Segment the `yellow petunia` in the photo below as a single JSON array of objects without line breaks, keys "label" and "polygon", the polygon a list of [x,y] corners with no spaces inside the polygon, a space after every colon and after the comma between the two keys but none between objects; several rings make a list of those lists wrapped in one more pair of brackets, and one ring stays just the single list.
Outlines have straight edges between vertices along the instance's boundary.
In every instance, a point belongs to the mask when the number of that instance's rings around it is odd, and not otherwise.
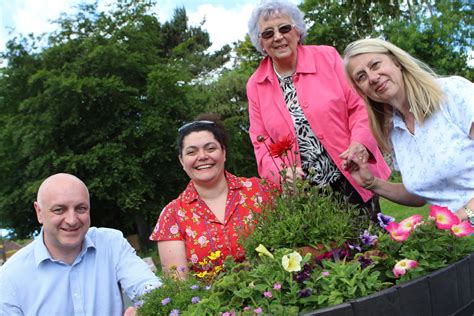
[{"label": "yellow petunia", "polygon": [[207,276],[208,274],[208,272],[207,271],[204,271],[200,272],[196,274],[195,275],[199,278],[203,278]]},{"label": "yellow petunia", "polygon": [[215,252],[210,252],[210,255],[207,257],[211,260],[215,260],[220,257],[221,253],[221,251],[217,251]]},{"label": "yellow petunia", "polygon": [[269,257],[273,259],[274,257],[268,250],[266,247],[261,244],[259,244],[259,245],[255,250],[259,253],[259,257],[260,256],[264,255]]},{"label": "yellow petunia", "polygon": [[302,270],[301,269],[301,264],[302,258],[300,254],[296,251],[282,257],[282,265],[285,270],[289,272],[293,272]]}]

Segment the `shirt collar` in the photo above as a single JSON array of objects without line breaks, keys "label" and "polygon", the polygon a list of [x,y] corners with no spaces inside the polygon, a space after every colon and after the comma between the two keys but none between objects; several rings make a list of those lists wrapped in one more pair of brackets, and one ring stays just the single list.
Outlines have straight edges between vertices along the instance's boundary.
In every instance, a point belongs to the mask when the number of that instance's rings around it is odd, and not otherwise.
[{"label": "shirt collar", "polygon": [[[195,201],[199,198],[199,195],[196,189],[192,180],[191,180],[188,184],[185,190],[180,196],[181,200],[186,203],[189,204]],[[230,173],[229,172],[225,171],[225,175],[229,191],[230,190],[236,190],[242,187],[242,181],[237,177]]]},{"label": "shirt collar", "polygon": [[400,114],[397,110],[396,110],[393,111],[392,119],[392,123],[394,128],[398,128],[404,130],[406,130],[407,129],[405,124]]},{"label": "shirt collar", "polygon": [[[43,227],[42,227],[39,235],[36,237],[35,242],[34,255],[36,268],[37,266],[38,268],[42,261],[48,260],[58,262],[58,260],[53,259],[50,254],[45,244],[43,239],[44,231]],[[95,244],[88,234],[86,234],[82,246],[81,251],[78,256],[78,258],[83,256],[89,248],[96,248]],[[76,260],[77,262],[77,257]]]}]

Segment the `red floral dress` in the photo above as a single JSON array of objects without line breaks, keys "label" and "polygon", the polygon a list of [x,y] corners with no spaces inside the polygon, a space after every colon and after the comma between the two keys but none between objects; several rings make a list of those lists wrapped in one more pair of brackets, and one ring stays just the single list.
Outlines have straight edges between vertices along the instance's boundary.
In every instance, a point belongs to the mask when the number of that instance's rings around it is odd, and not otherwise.
[{"label": "red floral dress", "polygon": [[192,263],[192,269],[196,271],[202,271],[199,264],[212,252],[221,251],[220,257],[214,264],[221,265],[223,260],[230,255],[238,261],[242,261],[245,257],[244,249],[238,244],[239,232],[252,226],[253,218],[253,212],[260,212],[261,208],[271,201],[271,197],[277,190],[275,185],[257,178],[249,178],[237,177],[227,172],[225,174],[229,190],[227,197],[224,223],[220,222],[206,204],[199,196],[191,180],[185,191],[180,194],[178,198],[169,203],[162,211],[150,239],[156,241],[183,240],[185,244],[187,260]]}]

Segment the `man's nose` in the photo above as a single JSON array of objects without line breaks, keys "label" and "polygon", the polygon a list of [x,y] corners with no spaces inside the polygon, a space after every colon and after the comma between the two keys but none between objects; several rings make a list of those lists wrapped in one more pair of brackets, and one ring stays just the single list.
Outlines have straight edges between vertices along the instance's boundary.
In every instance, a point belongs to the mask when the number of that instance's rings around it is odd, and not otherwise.
[{"label": "man's nose", "polygon": [[74,209],[68,209],[68,211],[66,213],[65,221],[68,225],[73,226],[77,223],[78,219],[77,220],[77,215]]}]

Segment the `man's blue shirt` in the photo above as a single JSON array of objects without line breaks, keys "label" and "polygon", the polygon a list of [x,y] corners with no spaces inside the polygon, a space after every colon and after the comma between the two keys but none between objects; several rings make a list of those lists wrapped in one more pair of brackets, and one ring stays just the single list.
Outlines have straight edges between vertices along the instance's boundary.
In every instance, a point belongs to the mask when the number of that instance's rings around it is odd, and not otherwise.
[{"label": "man's blue shirt", "polygon": [[123,305],[121,289],[133,300],[151,289],[161,285],[159,279],[152,273],[147,264],[136,255],[134,250],[123,236],[121,232],[113,229],[91,227],[85,237],[80,254],[71,265],[52,259],[43,241],[43,232],[30,244],[11,257],[0,269],[0,315],[119,315],[123,315]]}]

